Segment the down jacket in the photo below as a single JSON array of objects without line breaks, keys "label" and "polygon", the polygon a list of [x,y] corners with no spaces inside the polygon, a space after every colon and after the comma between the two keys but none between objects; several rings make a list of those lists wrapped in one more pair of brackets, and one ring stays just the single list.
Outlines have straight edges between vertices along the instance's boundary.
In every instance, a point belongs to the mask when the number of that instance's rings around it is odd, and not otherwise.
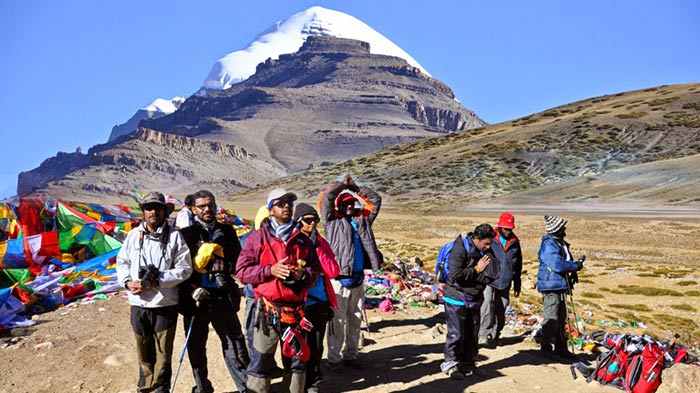
[{"label": "down jacket", "polygon": [[[181,233],[190,250],[190,258],[194,261],[200,247],[203,243],[210,242],[220,245],[223,249],[224,272],[228,286],[224,288],[206,288],[210,295],[205,301],[214,303],[238,311],[240,307],[240,291],[233,278],[237,261],[241,248],[236,232],[231,225],[216,222],[211,233],[195,220],[193,225],[180,229]],[[203,274],[193,269],[192,275],[184,282],[180,284],[180,312],[184,314],[192,314],[195,310],[195,301],[191,296],[193,291],[201,286]],[[209,265],[206,270],[209,271]]]},{"label": "down jacket", "polygon": [[[320,271],[318,259],[315,249],[308,237],[304,235],[296,228],[291,233],[286,243],[273,234],[269,220],[273,218],[265,218],[261,223],[260,228],[249,235],[239,256],[236,266],[236,277],[244,284],[251,284],[254,289],[256,299],[262,296],[271,302],[302,304],[309,288],[315,281]],[[288,264],[296,264],[297,260],[301,259],[306,261],[302,282],[296,283],[301,287],[301,291],[297,292],[276,277],[271,274],[271,266],[284,259],[288,257]]]},{"label": "down jacket", "polygon": [[[361,187],[335,182],[329,185],[320,196],[319,205],[327,239],[332,248],[340,268],[340,276],[352,276],[352,271],[355,251],[353,237],[353,229],[350,221],[336,210],[336,199],[341,192],[346,189],[354,192],[365,201],[365,210],[358,215],[351,218],[357,226],[359,235],[365,254],[365,268],[379,269],[383,258],[377,247],[374,235],[371,226],[379,212],[381,204],[381,197],[368,187]],[[371,265],[367,267],[367,261]]]},{"label": "down jacket", "polygon": [[569,244],[562,240],[558,241],[548,233],[542,239],[541,246],[538,253],[539,263],[537,286],[539,292],[543,292],[562,291],[567,289],[567,284],[566,273],[577,271],[577,266],[574,260],[567,260],[567,255],[564,245],[569,246]]}]

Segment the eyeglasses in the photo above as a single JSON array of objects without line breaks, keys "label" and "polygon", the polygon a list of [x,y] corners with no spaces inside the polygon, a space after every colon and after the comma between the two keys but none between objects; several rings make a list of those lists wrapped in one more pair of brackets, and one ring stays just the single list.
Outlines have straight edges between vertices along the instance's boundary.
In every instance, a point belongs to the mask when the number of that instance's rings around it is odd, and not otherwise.
[{"label": "eyeglasses", "polygon": [[289,205],[290,207],[294,205],[294,202],[289,200],[278,200],[273,203],[273,206],[276,206],[281,208],[285,206],[285,205]]},{"label": "eyeglasses", "polygon": [[310,225],[314,223],[318,223],[320,221],[319,218],[311,216],[309,217],[305,217],[301,219],[302,222],[308,225]]},{"label": "eyeglasses", "polygon": [[196,208],[200,210],[204,210],[208,208],[210,209],[208,210],[215,210],[216,208],[217,207],[213,204],[205,204],[203,205],[195,205],[195,209]]},{"label": "eyeglasses", "polygon": [[164,206],[163,206],[159,204],[146,204],[141,207],[142,211],[148,211],[159,210],[163,209],[164,211]]}]

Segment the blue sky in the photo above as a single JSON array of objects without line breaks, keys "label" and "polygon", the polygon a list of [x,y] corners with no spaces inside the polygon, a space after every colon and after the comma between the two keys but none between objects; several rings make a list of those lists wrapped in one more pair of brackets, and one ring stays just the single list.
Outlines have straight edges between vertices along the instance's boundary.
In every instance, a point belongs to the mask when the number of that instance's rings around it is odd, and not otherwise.
[{"label": "blue sky", "polygon": [[424,1],[359,0],[347,1],[186,1],[0,0],[0,134],[3,140],[4,159],[0,171],[0,198],[15,193],[18,172],[36,168],[43,160],[61,151],[72,152],[79,146],[85,151],[93,145],[107,141],[111,127],[125,121],[139,108],[159,97],[188,96],[198,89],[215,61],[227,53],[243,48],[267,27],[315,4],[351,14],[377,30],[414,57],[430,73],[450,86],[463,104],[491,123],[512,119],[584,98],[659,85],[700,82],[700,1],[587,0],[577,1]]}]

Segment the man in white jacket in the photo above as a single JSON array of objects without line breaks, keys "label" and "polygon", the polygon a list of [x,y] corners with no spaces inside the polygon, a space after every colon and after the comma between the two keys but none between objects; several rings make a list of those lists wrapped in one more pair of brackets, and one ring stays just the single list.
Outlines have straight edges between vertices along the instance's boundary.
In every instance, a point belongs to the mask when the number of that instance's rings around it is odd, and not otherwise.
[{"label": "man in white jacket", "polygon": [[191,259],[189,250],[181,234],[168,226],[166,218],[172,208],[172,204],[166,204],[162,193],[152,192],[143,197],[139,202],[144,218],[143,223],[131,231],[127,236],[117,256],[117,273],[119,282],[126,288],[131,309],[130,320],[135,337],[139,368],[138,392],[170,392],[170,381],[172,372],[171,361],[177,322],[178,284],[188,278],[192,271]]}]

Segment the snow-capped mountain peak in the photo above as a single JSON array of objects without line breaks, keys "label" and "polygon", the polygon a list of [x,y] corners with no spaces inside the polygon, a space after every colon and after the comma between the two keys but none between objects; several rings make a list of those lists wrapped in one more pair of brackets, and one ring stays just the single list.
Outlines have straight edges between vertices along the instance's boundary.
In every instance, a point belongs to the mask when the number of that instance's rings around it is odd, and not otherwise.
[{"label": "snow-capped mountain peak", "polygon": [[269,58],[276,59],[282,54],[297,52],[307,37],[311,35],[325,35],[360,40],[370,43],[370,53],[394,56],[405,59],[411,65],[418,68],[426,75],[430,75],[416,60],[391,41],[365,23],[350,15],[318,6],[314,6],[291,16],[283,21],[278,22],[263,32],[245,48],[228,54],[216,62],[202,86],[204,90],[219,90],[226,89],[237,83],[242,82],[255,73],[257,65]]},{"label": "snow-capped mountain peak", "polygon": [[169,114],[175,112],[186,99],[183,97],[177,96],[169,100],[158,98],[156,99],[149,104],[139,109],[148,112],[156,112],[164,114]]},{"label": "snow-capped mountain peak", "polygon": [[123,135],[129,134],[135,130],[141,120],[158,118],[175,112],[182,104],[186,99],[183,97],[177,96],[169,100],[160,98],[156,99],[149,104],[141,108],[128,120],[125,123],[114,126],[110,134],[108,141],[111,141]]}]

